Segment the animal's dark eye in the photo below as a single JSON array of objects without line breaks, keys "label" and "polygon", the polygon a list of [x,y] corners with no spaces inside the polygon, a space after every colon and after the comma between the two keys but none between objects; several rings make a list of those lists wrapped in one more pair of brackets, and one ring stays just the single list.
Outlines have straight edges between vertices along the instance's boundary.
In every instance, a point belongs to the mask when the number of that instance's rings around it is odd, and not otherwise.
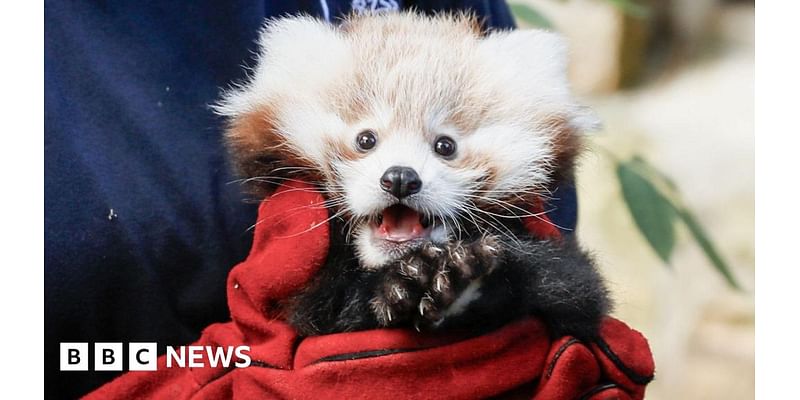
[{"label": "animal's dark eye", "polygon": [[359,133],[356,139],[356,143],[359,150],[363,151],[367,151],[375,147],[377,140],[375,132],[370,130],[366,130],[360,133]]},{"label": "animal's dark eye", "polygon": [[450,157],[454,155],[456,151],[456,145],[455,141],[451,138],[446,136],[441,136],[436,139],[434,146],[434,151],[438,154],[444,157]]}]

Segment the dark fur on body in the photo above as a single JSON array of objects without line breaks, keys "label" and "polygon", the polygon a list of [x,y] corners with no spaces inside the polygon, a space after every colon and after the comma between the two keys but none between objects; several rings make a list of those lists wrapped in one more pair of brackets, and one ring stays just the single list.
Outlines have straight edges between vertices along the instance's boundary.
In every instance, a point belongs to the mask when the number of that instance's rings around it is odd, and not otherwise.
[{"label": "dark fur on body", "polygon": [[[422,330],[441,330],[458,329],[479,333],[494,329],[516,319],[531,315],[539,317],[548,325],[552,336],[571,335],[588,340],[595,336],[601,318],[609,311],[610,302],[606,288],[590,257],[580,249],[573,237],[549,240],[535,240],[520,226],[512,228],[517,239],[513,242],[502,235],[482,234],[441,245],[427,244],[396,261],[376,270],[367,270],[360,267],[352,246],[346,243],[340,220],[333,220],[331,232],[331,245],[328,259],[313,282],[284,305],[287,319],[301,334],[307,336],[386,327],[407,327]],[[442,312],[476,279],[481,279],[480,296],[458,314],[446,317]]]}]

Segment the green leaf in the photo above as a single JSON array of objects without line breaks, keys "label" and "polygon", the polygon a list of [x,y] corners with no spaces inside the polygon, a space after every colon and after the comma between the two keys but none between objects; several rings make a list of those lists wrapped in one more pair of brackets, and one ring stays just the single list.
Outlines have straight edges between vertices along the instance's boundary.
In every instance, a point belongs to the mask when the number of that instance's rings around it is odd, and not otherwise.
[{"label": "green leaf", "polygon": [[510,6],[512,13],[515,17],[533,26],[541,28],[552,29],[553,27],[552,23],[543,15],[536,10],[526,5],[518,3],[511,3]]},{"label": "green leaf", "polygon": [[647,241],[657,254],[664,262],[668,263],[675,244],[674,222],[676,218],[675,208],[666,197],[661,194],[652,183],[634,169],[630,162],[621,162],[617,165],[616,172],[621,185],[623,197],[636,225]]},{"label": "green leaf", "polygon": [[673,180],[664,173],[659,170],[639,155],[634,155],[631,161],[631,164],[637,167],[637,170],[643,172],[649,176],[656,178],[660,180],[671,190],[676,193],[678,192],[677,186]]},{"label": "green leaf", "polygon": [[686,209],[679,209],[677,214],[686,225],[694,239],[695,239],[711,263],[721,274],[725,278],[729,285],[738,290],[742,289],[734,277],[730,268],[721,256],[702,227],[692,213]]},{"label": "green leaf", "polygon": [[626,14],[632,17],[639,18],[647,18],[650,14],[650,10],[647,6],[640,4],[636,3],[635,0],[607,0],[614,5]]}]

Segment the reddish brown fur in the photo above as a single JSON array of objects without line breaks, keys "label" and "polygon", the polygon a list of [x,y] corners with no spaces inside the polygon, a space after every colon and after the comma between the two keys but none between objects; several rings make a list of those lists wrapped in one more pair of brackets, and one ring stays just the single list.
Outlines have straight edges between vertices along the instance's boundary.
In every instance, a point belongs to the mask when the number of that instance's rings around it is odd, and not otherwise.
[{"label": "reddish brown fur", "polygon": [[363,156],[363,154],[356,151],[352,145],[332,138],[326,138],[325,141],[326,149],[327,147],[331,159],[335,158],[339,158],[344,160],[353,161]]},{"label": "reddish brown fur", "polygon": [[[540,123],[544,131],[552,136],[551,142],[553,154],[552,169],[550,181],[556,183],[571,182],[574,178],[573,172],[577,158],[584,148],[581,138],[576,129],[570,126],[566,118],[562,116],[554,116]],[[498,199],[503,203],[488,201],[474,201],[481,209],[499,214],[508,215],[522,211],[514,207],[525,208],[539,200],[533,193],[517,193]],[[480,190],[492,190],[496,179],[496,172],[489,161],[491,159],[478,151],[463,155],[457,160],[456,167],[474,169],[485,171]]]},{"label": "reddish brown fur", "polygon": [[551,142],[553,149],[553,172],[551,178],[551,182],[567,182],[572,180],[575,164],[579,155],[582,151],[584,147],[580,136],[575,128],[571,126],[566,118],[562,116],[557,116],[549,118],[543,122],[545,129],[550,132],[553,138]]},{"label": "reddish brown fur", "polygon": [[[264,106],[255,111],[244,114],[231,121],[226,133],[226,145],[234,163],[234,167],[239,176],[245,179],[253,179],[248,182],[247,187],[254,195],[263,196],[279,185],[284,178],[303,179],[312,182],[320,182],[322,177],[318,168],[310,163],[287,144],[285,139],[276,128],[276,111],[274,107]],[[275,172],[277,168],[293,167],[312,168],[299,171],[287,169]]]},{"label": "reddish brown fur", "polygon": [[464,101],[464,105],[456,107],[456,111],[448,116],[447,122],[451,124],[461,132],[468,134],[478,129],[487,117],[492,104],[487,104],[488,99],[471,99]]}]

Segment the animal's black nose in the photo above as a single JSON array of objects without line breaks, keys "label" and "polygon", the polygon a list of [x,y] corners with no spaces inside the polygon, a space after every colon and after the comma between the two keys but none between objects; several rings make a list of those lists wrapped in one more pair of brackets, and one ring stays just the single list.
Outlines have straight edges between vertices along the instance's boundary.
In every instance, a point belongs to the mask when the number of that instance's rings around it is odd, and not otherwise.
[{"label": "animal's black nose", "polygon": [[381,188],[385,191],[400,199],[419,192],[422,186],[422,182],[417,173],[414,169],[407,167],[394,166],[387,169],[380,179]]}]

